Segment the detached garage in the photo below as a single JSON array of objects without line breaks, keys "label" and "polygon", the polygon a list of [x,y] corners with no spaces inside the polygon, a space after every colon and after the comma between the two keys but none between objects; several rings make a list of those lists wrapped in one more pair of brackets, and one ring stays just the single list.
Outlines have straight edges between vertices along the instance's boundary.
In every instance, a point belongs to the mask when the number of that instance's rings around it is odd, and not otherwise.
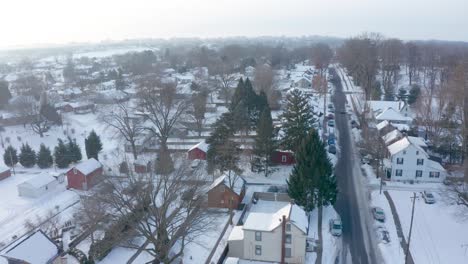
[{"label": "detached garage", "polygon": [[57,187],[59,183],[56,178],[46,173],[44,173],[36,176],[18,185],[17,185],[19,196],[23,197],[36,198],[41,196],[48,192],[52,191]]},{"label": "detached garage", "polygon": [[10,168],[6,167],[4,167],[0,166],[0,180],[6,179],[7,178],[11,176],[11,172]]}]

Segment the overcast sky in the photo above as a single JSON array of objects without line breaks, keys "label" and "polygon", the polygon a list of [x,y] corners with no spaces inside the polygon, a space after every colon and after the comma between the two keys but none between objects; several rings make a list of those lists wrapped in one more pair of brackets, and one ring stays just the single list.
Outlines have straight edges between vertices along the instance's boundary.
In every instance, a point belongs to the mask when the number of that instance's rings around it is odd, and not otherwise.
[{"label": "overcast sky", "polygon": [[279,35],[293,36],[310,35],[324,35],[347,37],[367,31],[383,33],[386,37],[397,37],[403,39],[435,39],[468,41],[468,0],[163,0],[1,0],[0,31],[0,47],[52,43],[59,43],[126,39],[135,38],[201,37]]}]

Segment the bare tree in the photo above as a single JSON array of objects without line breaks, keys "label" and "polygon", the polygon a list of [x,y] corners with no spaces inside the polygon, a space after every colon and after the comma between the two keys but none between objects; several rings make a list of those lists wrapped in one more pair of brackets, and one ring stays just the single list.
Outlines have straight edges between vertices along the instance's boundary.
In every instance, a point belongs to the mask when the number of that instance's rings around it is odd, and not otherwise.
[{"label": "bare tree", "polygon": [[106,124],[109,127],[115,130],[119,136],[122,138],[130,145],[133,156],[135,160],[138,158],[138,152],[136,144],[137,141],[143,133],[144,129],[143,122],[143,117],[134,114],[134,109],[126,103],[120,103],[116,105],[111,110],[107,110],[100,116],[100,120]]},{"label": "bare tree", "polygon": [[268,103],[271,109],[280,109],[280,104],[279,100],[281,99],[281,94],[276,88],[275,73],[270,66],[266,64],[263,64],[256,67],[255,70],[254,84],[258,94],[262,91],[267,95]]},{"label": "bare tree", "polygon": [[204,199],[205,185],[204,176],[196,172],[191,172],[189,164],[185,161],[181,162],[175,171],[168,175],[137,176],[131,175],[124,179],[108,178],[104,181],[103,187],[107,191],[98,193],[97,197],[107,208],[112,222],[127,217],[128,212],[139,212],[143,216],[128,223],[135,232],[135,236],[144,237],[151,246],[142,249],[148,253],[155,259],[151,263],[172,263],[182,256],[185,247],[199,236],[211,228],[212,220],[206,210],[206,203]]},{"label": "bare tree", "polygon": [[167,141],[175,125],[181,121],[181,119],[185,116],[188,105],[186,100],[176,99],[176,87],[175,83],[162,83],[156,80],[150,83],[150,86],[140,87],[140,105],[143,115],[146,119],[151,121],[154,127],[146,128],[153,132],[159,140],[161,145],[161,149],[167,148]]},{"label": "bare tree", "polygon": [[200,137],[202,133],[204,124],[205,124],[205,120],[206,106],[207,96],[206,92],[200,92],[202,93],[193,94],[192,99],[192,110],[190,114],[191,118],[194,120],[196,127],[196,131],[198,132],[198,136]]},{"label": "bare tree", "polygon": [[224,72],[220,74],[217,78],[219,85],[220,88],[219,93],[220,97],[224,100],[226,105],[228,105],[230,101],[232,94],[231,88],[236,82],[236,76],[234,73],[230,73],[225,71]]},{"label": "bare tree", "polygon": [[398,77],[399,75],[400,65],[402,58],[403,44],[401,40],[397,39],[386,39],[381,42],[379,46],[380,60],[381,68],[382,84],[387,98],[394,94],[394,87],[397,83]]},{"label": "bare tree", "polygon": [[109,217],[108,218],[107,208],[105,204],[100,202],[96,197],[92,196],[82,196],[81,198],[80,207],[77,214],[76,218],[75,218],[78,224],[90,232],[91,243],[94,244],[95,240],[95,235],[96,231],[104,226],[107,221]]}]

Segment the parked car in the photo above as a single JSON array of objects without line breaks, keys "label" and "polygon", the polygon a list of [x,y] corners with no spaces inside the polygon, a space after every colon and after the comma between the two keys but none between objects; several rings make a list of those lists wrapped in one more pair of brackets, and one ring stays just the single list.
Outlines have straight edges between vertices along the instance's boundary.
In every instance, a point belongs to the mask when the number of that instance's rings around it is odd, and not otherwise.
[{"label": "parked car", "polygon": [[328,104],[328,109],[334,108],[334,105],[331,103]]},{"label": "parked car", "polygon": [[434,204],[436,201],[434,195],[430,192],[424,191],[423,193],[423,197],[425,201],[426,204]]},{"label": "parked car", "polygon": [[329,113],[327,116],[327,118],[331,120],[334,119],[334,114],[333,113]]},{"label": "parked car", "polygon": [[327,122],[328,126],[333,127],[335,126],[335,121],[334,120],[330,120]]},{"label": "parked car", "polygon": [[328,152],[332,154],[336,154],[336,150],[337,152],[336,147],[335,145],[329,145],[328,148]]},{"label": "parked car", "polygon": [[368,156],[365,156],[361,158],[361,163],[364,164],[370,164],[370,160]]},{"label": "parked car", "polygon": [[358,126],[356,121],[355,120],[351,120],[351,127],[353,128],[357,128]]},{"label": "parked car", "polygon": [[340,219],[330,219],[329,224],[329,229],[330,233],[334,236],[341,236],[342,232],[342,223]]},{"label": "parked car", "polygon": [[379,237],[380,241],[381,241],[386,244],[390,242],[390,237],[389,233],[385,227],[383,226],[378,226],[376,229],[378,237]]},{"label": "parked car", "polygon": [[385,221],[385,214],[382,208],[378,207],[374,207],[373,209],[372,207],[372,212],[374,219],[378,221],[383,222]]}]

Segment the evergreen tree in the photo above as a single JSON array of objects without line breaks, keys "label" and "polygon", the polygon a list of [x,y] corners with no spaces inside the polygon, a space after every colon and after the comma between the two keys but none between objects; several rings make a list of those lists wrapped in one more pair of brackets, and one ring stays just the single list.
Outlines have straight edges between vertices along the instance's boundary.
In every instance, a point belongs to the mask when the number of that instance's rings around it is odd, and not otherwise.
[{"label": "evergreen tree", "polygon": [[315,130],[311,130],[306,136],[299,147],[296,154],[296,163],[289,179],[287,182],[288,188],[288,194],[295,200],[297,204],[302,206],[309,212],[317,206],[332,204],[336,201],[337,187],[333,171],[332,165],[328,158],[324,144],[320,139],[318,134]]},{"label": "evergreen tree", "polygon": [[314,122],[312,107],[309,105],[307,97],[298,89],[294,89],[287,95],[286,99],[287,101],[285,110],[281,117],[283,124],[282,129],[284,133],[281,144],[282,144],[283,148],[295,152],[297,151],[298,147],[303,139],[307,135],[307,131],[311,129]]},{"label": "evergreen tree", "polygon": [[19,159],[20,164],[26,168],[30,168],[34,166],[36,162],[36,154],[34,150],[26,143],[27,144],[23,144],[20,150]]},{"label": "evergreen tree", "polygon": [[269,110],[268,104],[263,110],[256,131],[255,143],[253,151],[255,157],[252,165],[260,168],[264,170],[265,176],[268,176],[269,170],[269,166],[271,162],[271,156],[276,147],[275,133],[272,120],[270,108]]},{"label": "evergreen tree", "polygon": [[99,136],[98,136],[94,130],[93,129],[85,140],[85,146],[86,154],[88,159],[93,158],[94,158],[99,161],[98,156],[99,153],[102,149],[102,143]]},{"label": "evergreen tree", "polygon": [[7,166],[11,167],[18,163],[18,159],[17,154],[17,150],[10,145],[5,150],[4,157],[3,155],[4,161],[4,162]]},{"label": "evergreen tree", "polygon": [[246,98],[246,95],[244,82],[242,78],[239,81],[237,86],[231,99],[231,104],[229,109],[232,113],[234,110],[238,105],[242,99]]},{"label": "evergreen tree", "polygon": [[40,147],[39,151],[37,155],[37,164],[41,169],[50,168],[53,164],[53,158],[51,152],[51,150],[43,144],[41,144]]},{"label": "evergreen tree", "polygon": [[58,144],[55,148],[54,150],[54,154],[55,162],[58,168],[66,168],[70,165],[71,161],[68,151],[67,147],[63,141],[62,139],[58,139]]},{"label": "evergreen tree", "polygon": [[8,82],[4,80],[0,80],[0,107],[4,105],[7,105],[12,96],[9,89],[9,84]]},{"label": "evergreen tree", "polygon": [[415,85],[412,85],[411,89],[410,89],[407,101],[410,105],[414,104],[417,100],[421,92],[419,85],[413,84]]},{"label": "evergreen tree", "polygon": [[80,146],[77,144],[75,139],[72,140],[71,137],[68,137],[68,142],[66,146],[67,150],[67,154],[71,163],[75,163],[79,162],[82,158],[82,155]]}]

